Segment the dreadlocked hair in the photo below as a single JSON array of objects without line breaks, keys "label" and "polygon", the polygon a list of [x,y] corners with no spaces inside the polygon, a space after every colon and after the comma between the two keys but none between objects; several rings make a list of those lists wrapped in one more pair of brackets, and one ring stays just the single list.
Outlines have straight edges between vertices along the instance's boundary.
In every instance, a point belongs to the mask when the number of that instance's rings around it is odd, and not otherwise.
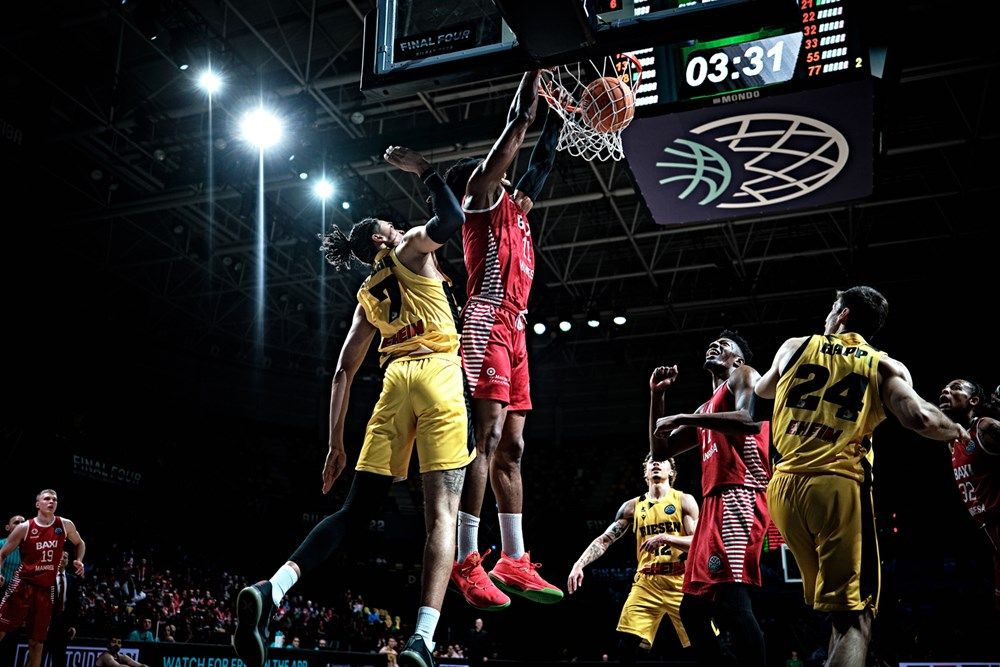
[{"label": "dreadlocked hair", "polygon": [[331,226],[331,231],[324,235],[316,235],[322,240],[321,249],[326,260],[338,271],[349,268],[351,264],[352,257],[367,265],[372,265],[377,250],[372,242],[371,237],[378,222],[377,218],[365,218],[354,225],[348,237],[337,225]]},{"label": "dreadlocked hair", "polygon": [[749,363],[753,356],[753,354],[746,340],[735,331],[727,330],[722,331],[717,338],[725,338],[730,340],[738,346],[741,353],[740,355],[743,359],[744,363]]},{"label": "dreadlocked hair", "polygon": [[483,158],[479,157],[465,158],[459,160],[450,167],[445,173],[445,182],[448,187],[453,193],[461,205],[466,193],[466,188],[473,171],[483,162]]}]

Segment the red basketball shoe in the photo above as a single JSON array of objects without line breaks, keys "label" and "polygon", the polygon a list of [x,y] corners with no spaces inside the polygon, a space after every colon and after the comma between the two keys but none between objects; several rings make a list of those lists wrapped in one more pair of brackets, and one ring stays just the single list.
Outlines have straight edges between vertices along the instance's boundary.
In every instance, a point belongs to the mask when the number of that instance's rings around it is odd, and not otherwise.
[{"label": "red basketball shoe", "polygon": [[533,601],[545,604],[549,604],[557,602],[563,598],[563,592],[557,587],[545,581],[536,571],[542,564],[530,562],[529,552],[525,552],[520,559],[514,559],[504,553],[488,575],[501,590],[509,594],[516,594]]},{"label": "red basketball shoe", "polygon": [[450,587],[460,593],[471,606],[477,609],[489,611],[495,611],[508,607],[511,601],[509,597],[499,590],[486,573],[482,565],[483,558],[492,552],[489,548],[482,556],[477,552],[472,552],[463,561],[454,563],[450,579]]}]

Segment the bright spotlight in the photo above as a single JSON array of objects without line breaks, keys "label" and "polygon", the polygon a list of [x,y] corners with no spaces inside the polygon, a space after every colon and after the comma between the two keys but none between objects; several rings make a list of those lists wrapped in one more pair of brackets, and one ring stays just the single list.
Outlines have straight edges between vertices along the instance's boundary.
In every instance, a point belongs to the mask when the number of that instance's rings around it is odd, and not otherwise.
[{"label": "bright spotlight", "polygon": [[625,316],[620,315],[613,317],[613,320],[614,324],[619,325],[623,325],[625,324],[627,320]]},{"label": "bright spotlight", "polygon": [[563,320],[559,322],[559,329],[563,332],[567,332],[571,330],[572,325],[568,320]]},{"label": "bright spotlight", "polygon": [[261,107],[259,107],[244,114],[240,124],[242,138],[260,149],[265,149],[273,146],[281,140],[283,131],[281,121],[272,113]]},{"label": "bright spotlight", "polygon": [[350,203],[347,201],[343,201],[342,203],[342,207],[345,211],[346,210],[350,208]]},{"label": "bright spotlight", "polygon": [[205,70],[200,75],[198,79],[198,86],[210,95],[215,93],[222,88],[222,80],[217,74],[210,70]]},{"label": "bright spotlight", "polygon": [[591,318],[587,320],[587,323],[589,327],[593,328],[597,328],[600,324],[599,320]]},{"label": "bright spotlight", "polygon": [[305,180],[309,178],[308,172],[300,172],[298,176],[301,180]]},{"label": "bright spotlight", "polygon": [[329,199],[332,195],[334,191],[333,185],[328,179],[323,178],[313,186],[313,193],[319,198],[323,200]]},{"label": "bright spotlight", "polygon": [[536,334],[541,335],[546,332],[546,326],[543,322],[538,322],[534,324],[533,329]]},{"label": "bright spotlight", "polygon": [[189,65],[185,63],[180,65],[179,68],[182,71],[186,71],[189,67]]}]

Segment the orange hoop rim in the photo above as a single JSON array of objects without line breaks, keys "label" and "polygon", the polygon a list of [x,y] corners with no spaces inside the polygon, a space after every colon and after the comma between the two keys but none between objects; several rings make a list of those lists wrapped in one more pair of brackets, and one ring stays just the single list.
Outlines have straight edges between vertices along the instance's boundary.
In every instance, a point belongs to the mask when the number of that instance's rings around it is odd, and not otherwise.
[{"label": "orange hoop rim", "polygon": [[[560,108],[570,114],[580,113],[582,109],[577,100],[573,99],[572,94],[560,95],[558,91],[553,90],[553,77],[544,77],[544,71],[539,83],[539,96],[546,100],[548,104],[554,108]],[[636,73],[635,81],[630,84],[633,94],[633,107],[635,98],[642,80],[643,67],[638,58],[628,53],[618,53],[614,57],[623,57],[629,60]],[[545,70],[551,72],[558,67]],[[562,97],[569,97],[566,101],[561,100]],[[609,54],[606,58],[613,58]],[[560,85],[563,91],[567,90]]]}]

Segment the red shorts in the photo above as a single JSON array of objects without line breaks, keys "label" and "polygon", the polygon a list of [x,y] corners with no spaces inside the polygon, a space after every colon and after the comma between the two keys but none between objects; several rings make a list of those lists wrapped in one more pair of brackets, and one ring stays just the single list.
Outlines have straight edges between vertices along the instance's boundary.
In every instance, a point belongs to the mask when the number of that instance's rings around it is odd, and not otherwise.
[{"label": "red shorts", "polygon": [[28,638],[36,641],[45,642],[53,611],[53,587],[36,586],[14,579],[0,606],[0,631],[9,632],[25,626]]},{"label": "red shorts", "polygon": [[764,490],[756,490],[744,487],[727,487],[712,493],[703,499],[698,522],[686,562],[684,592],[701,596],[713,596],[713,586],[723,583],[739,583],[760,586],[760,557],[769,517]]},{"label": "red shorts", "polygon": [[511,411],[531,410],[530,387],[526,342],[526,317],[506,306],[499,306],[472,298],[462,311],[462,333],[461,338],[463,369],[473,398],[494,400],[506,404]]}]

